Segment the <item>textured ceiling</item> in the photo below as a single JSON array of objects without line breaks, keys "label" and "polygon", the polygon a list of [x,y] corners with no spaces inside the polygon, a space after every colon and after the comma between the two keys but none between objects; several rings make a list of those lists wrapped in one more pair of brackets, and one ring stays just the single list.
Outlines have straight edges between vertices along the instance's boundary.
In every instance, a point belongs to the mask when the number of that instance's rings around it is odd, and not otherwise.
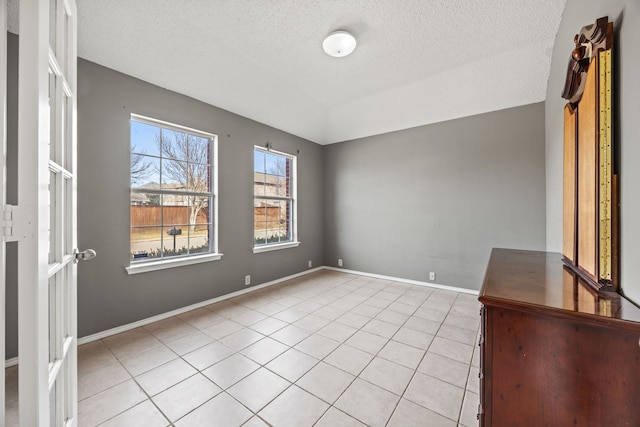
[{"label": "textured ceiling", "polygon": [[[540,101],[545,99],[552,48],[566,0],[216,0],[78,0],[78,52],[80,57],[322,144],[347,140]],[[358,44],[354,54],[344,58],[332,58],[323,53],[321,45],[326,34],[338,29],[348,30],[356,36]]]}]

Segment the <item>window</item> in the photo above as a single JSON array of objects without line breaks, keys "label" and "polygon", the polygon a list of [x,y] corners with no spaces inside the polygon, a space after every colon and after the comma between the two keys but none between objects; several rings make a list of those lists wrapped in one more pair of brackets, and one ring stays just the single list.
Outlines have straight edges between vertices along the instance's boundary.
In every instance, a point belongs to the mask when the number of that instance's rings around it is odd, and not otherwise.
[{"label": "window", "polygon": [[260,252],[298,246],[296,228],[296,157],[291,155],[259,147],[254,147],[254,252]]},{"label": "window", "polygon": [[[129,273],[152,270],[193,263],[193,258],[203,261],[221,258],[217,251],[217,227],[216,173],[217,137],[214,135],[132,114],[130,124],[130,183],[131,189],[130,212],[130,261]],[[217,256],[202,257],[206,254],[213,254]],[[147,268],[137,268],[142,264]],[[149,263],[155,268],[148,268]]]}]

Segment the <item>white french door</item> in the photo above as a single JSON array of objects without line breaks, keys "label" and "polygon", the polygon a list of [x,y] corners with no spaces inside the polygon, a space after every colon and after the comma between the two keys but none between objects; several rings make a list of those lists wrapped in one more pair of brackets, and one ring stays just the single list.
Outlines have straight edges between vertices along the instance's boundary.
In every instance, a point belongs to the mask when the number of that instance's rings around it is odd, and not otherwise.
[{"label": "white french door", "polygon": [[[7,97],[6,93],[7,57],[7,4],[6,0],[0,0],[0,151],[0,165],[2,170],[0,172],[0,206],[4,207],[6,204],[6,114]],[[4,362],[6,358],[5,351],[5,306],[6,302],[5,297],[6,293],[5,276],[6,247],[3,229],[1,234],[0,249],[0,307],[3,307],[0,311],[0,360]],[[5,426],[5,371],[3,365],[0,374],[0,425]],[[3,228],[4,230],[4,217],[3,219]]]},{"label": "white french door", "polygon": [[77,418],[76,259],[76,177],[77,171],[76,146],[76,0],[20,0],[19,41],[18,206],[13,209],[14,232],[18,234],[19,382],[20,426],[77,426]]}]

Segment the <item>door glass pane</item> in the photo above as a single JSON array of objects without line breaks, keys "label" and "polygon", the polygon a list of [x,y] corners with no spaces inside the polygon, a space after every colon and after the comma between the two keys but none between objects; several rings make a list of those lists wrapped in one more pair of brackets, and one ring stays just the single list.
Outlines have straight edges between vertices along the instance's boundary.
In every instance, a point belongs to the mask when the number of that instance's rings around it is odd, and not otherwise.
[{"label": "door glass pane", "polygon": [[72,133],[70,132],[72,124],[70,121],[71,117],[71,111],[72,101],[66,94],[62,98],[62,111],[63,117],[61,122],[63,127],[62,135],[63,149],[63,167],[74,174],[72,160]]},{"label": "door glass pane", "polygon": [[58,416],[57,409],[58,404],[57,393],[57,384],[54,384],[49,393],[49,402],[50,418],[49,425],[52,427],[58,426],[56,421]]},{"label": "door glass pane", "polygon": [[50,128],[49,139],[50,159],[57,161],[57,146],[56,142],[57,126],[56,116],[57,110],[57,101],[56,103],[57,93],[56,78],[55,74],[50,71],[49,74],[49,108]]},{"label": "door glass pane", "polygon": [[52,171],[50,171],[49,186],[49,227],[48,231],[49,239],[49,265],[57,261],[56,252],[56,232],[57,210],[57,180],[58,176]]},{"label": "door glass pane", "polygon": [[68,55],[70,47],[70,34],[69,30],[70,20],[69,16],[64,9],[62,15],[62,23],[64,31],[63,34],[63,39],[61,45],[62,51],[56,56],[58,57],[63,74],[68,78],[68,65],[69,59]]},{"label": "door glass pane", "polygon": [[52,427],[63,427],[67,418],[65,404],[66,406],[65,391],[66,376],[67,366],[64,362],[49,393],[49,408],[50,420],[49,425]]},{"label": "door glass pane", "polygon": [[78,361],[75,356],[69,356],[65,358],[64,365],[64,380],[66,386],[63,391],[64,395],[64,401],[61,407],[64,412],[64,416],[63,420],[66,421],[70,419],[74,414],[74,410],[76,394],[74,393],[72,385],[76,383],[77,379],[74,373],[77,372],[77,365],[74,369],[74,361]]},{"label": "door glass pane", "polygon": [[49,5],[49,43],[51,48],[53,49],[54,53],[57,53],[57,18],[58,0],[50,0]]},{"label": "door glass pane", "polygon": [[49,310],[49,362],[51,363],[55,361],[57,356],[57,349],[58,343],[56,335],[57,325],[57,319],[58,309],[57,304],[58,298],[58,276],[54,275],[49,280],[48,288]]},{"label": "door glass pane", "polygon": [[72,200],[72,188],[73,183],[71,178],[65,178],[64,179],[63,197],[64,205],[64,228],[60,234],[63,238],[62,246],[63,250],[63,255],[72,254],[74,247],[69,231],[72,227],[73,209]]},{"label": "door glass pane", "polygon": [[73,316],[73,289],[71,284],[72,280],[72,275],[74,266],[73,262],[67,263],[62,272],[65,285],[62,288],[62,307],[63,311],[61,331],[61,336],[64,341],[73,334],[72,326]]}]

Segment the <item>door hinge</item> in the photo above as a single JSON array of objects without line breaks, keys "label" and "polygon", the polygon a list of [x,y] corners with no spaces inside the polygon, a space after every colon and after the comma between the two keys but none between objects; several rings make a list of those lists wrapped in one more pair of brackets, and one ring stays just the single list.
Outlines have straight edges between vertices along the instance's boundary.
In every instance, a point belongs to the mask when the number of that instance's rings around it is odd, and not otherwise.
[{"label": "door hinge", "polygon": [[14,217],[14,213],[17,207],[13,205],[5,205],[3,209],[3,234],[5,242],[10,242],[17,241],[18,238],[14,230],[14,225],[13,221]]}]

